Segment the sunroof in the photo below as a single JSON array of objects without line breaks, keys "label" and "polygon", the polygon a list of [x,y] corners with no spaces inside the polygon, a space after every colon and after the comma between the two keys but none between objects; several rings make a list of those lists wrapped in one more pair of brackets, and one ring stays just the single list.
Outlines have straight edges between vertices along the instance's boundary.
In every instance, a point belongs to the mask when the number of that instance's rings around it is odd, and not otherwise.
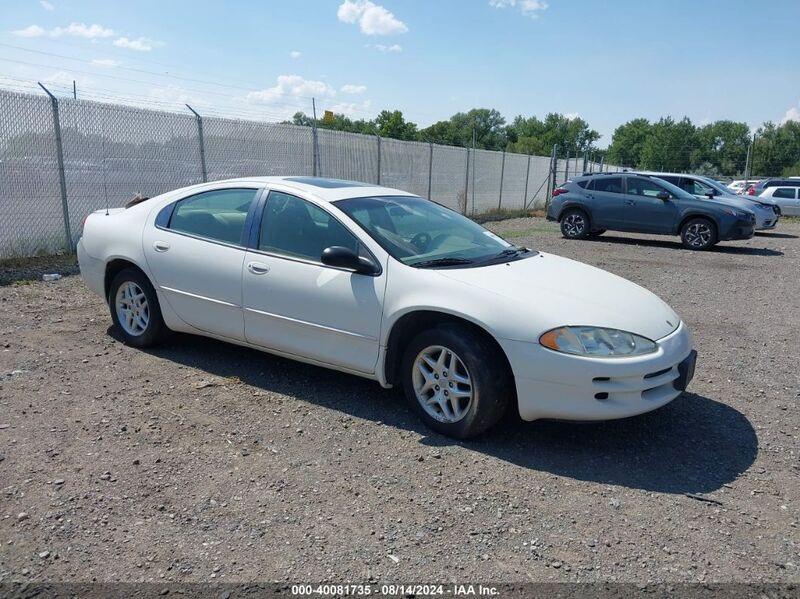
[{"label": "sunroof", "polygon": [[355,187],[369,187],[374,185],[366,183],[351,181],[326,178],[312,177],[291,177],[284,179],[286,180],[328,189]]}]

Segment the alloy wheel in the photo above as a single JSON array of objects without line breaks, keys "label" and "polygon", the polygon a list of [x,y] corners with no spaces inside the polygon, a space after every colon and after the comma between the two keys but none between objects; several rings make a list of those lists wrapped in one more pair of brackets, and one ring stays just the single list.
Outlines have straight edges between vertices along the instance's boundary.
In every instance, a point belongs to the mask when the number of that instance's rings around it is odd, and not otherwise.
[{"label": "alloy wheel", "polygon": [[564,230],[569,237],[577,237],[584,231],[586,224],[584,217],[576,212],[567,216],[564,220]]},{"label": "alloy wheel", "polygon": [[473,400],[472,381],[464,363],[454,351],[439,345],[426,347],[418,354],[413,365],[413,385],[417,400],[426,412],[435,420],[445,423],[455,423],[464,418],[468,412]]},{"label": "alloy wheel", "polygon": [[146,295],[139,285],[132,281],[127,281],[118,287],[115,299],[115,308],[119,323],[126,333],[132,336],[139,336],[147,330],[150,318],[150,311]]},{"label": "alloy wheel", "polygon": [[685,236],[687,243],[693,247],[704,247],[712,240],[713,233],[709,225],[702,223],[694,223],[687,228]]}]

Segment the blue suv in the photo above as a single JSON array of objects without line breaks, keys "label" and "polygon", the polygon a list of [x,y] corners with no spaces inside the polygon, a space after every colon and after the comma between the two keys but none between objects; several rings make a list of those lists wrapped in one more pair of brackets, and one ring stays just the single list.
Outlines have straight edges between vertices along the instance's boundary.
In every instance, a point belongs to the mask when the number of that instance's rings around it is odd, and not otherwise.
[{"label": "blue suv", "polygon": [[666,235],[679,235],[685,248],[696,250],[705,250],[724,240],[747,239],[753,236],[756,219],[754,212],[721,198],[699,199],[678,187],[656,177],[640,174],[624,173],[599,173],[572,178],[554,191],[547,209],[547,220],[559,221],[564,238],[581,239],[600,235],[607,230]]}]

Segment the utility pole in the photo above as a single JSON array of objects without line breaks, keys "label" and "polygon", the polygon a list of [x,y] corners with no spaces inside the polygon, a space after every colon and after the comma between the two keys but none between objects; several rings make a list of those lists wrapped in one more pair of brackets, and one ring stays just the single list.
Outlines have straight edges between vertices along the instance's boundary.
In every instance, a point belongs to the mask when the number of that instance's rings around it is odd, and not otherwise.
[{"label": "utility pole", "polygon": [[77,99],[76,82],[77,81],[73,80],[73,99]]},{"label": "utility pole", "polygon": [[313,116],[312,135],[312,174],[315,178],[320,173],[318,139],[316,107],[315,104],[315,98],[312,97],[312,112]]}]

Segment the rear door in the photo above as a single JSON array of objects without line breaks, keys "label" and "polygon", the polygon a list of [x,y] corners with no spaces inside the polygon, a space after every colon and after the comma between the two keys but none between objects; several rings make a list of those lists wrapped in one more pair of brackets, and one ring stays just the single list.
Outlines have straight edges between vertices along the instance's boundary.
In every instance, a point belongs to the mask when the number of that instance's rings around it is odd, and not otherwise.
[{"label": "rear door", "polygon": [[[626,181],[625,203],[629,221],[637,231],[655,233],[671,233],[678,211],[674,198],[666,188],[649,178],[637,176],[627,176]],[[663,192],[669,194],[671,199],[663,200],[656,196]]]},{"label": "rear door", "polygon": [[244,323],[242,311],[242,272],[245,256],[245,238],[258,190],[254,187],[234,187],[202,192],[182,199],[162,209],[156,218],[155,225],[146,228],[143,237],[143,249],[159,293],[183,321],[199,330],[237,340],[244,340]]},{"label": "rear door", "polygon": [[617,229],[626,230],[623,180],[621,176],[608,176],[602,175],[593,178],[586,193],[591,212],[592,226],[597,229]]}]

